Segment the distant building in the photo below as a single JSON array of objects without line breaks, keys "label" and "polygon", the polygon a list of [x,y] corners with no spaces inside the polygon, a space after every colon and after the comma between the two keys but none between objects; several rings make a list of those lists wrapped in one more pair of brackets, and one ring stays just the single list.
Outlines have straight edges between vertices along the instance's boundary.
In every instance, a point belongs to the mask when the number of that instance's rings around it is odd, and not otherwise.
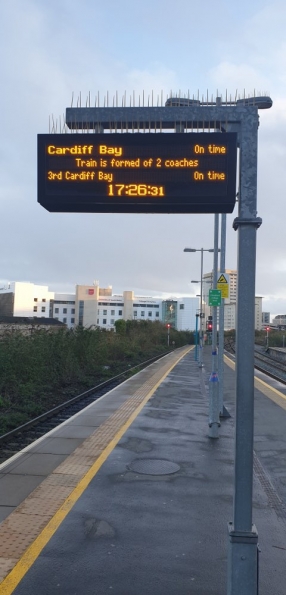
[{"label": "distant building", "polygon": [[270,312],[262,312],[262,325],[263,327],[269,325],[270,325]]},{"label": "distant building", "polygon": [[75,325],[75,294],[68,294],[54,293],[54,297],[50,301],[50,316],[55,319],[58,320],[67,325],[68,328],[73,328]]},{"label": "distant building", "polygon": [[149,321],[161,320],[161,300],[156,298],[135,296],[133,291],[124,291],[122,295],[112,295],[112,287],[102,289],[97,285],[76,285],[75,311],[75,325],[86,327],[99,327],[108,330],[114,330],[115,326],[115,321],[119,319],[128,320],[151,320]]},{"label": "distant building", "polygon": [[277,330],[286,330],[286,314],[284,315],[278,315],[273,318],[271,326],[273,327],[273,326],[277,328]]},{"label": "distant building", "polygon": [[0,316],[22,316],[29,317],[35,320],[42,319],[49,317],[63,323],[69,328],[80,326],[87,328],[93,328],[98,327],[111,331],[115,329],[115,323],[117,319],[130,320],[144,320],[170,322],[175,329],[182,330],[195,330],[196,324],[196,313],[199,307],[199,298],[186,297],[182,298],[172,298],[168,300],[145,296],[136,296],[132,290],[123,291],[122,295],[112,294],[112,287],[100,288],[97,282],[91,285],[77,285],[75,293],[66,294],[49,291],[48,287],[25,282],[15,282],[4,288],[0,288]]},{"label": "distant building", "polygon": [[183,298],[164,300],[162,302],[162,321],[166,324],[171,324],[172,327],[178,330],[185,330],[194,331],[196,328],[196,315],[199,311],[199,299],[191,297],[183,297]]},{"label": "distant building", "polygon": [[49,291],[47,286],[37,285],[27,282],[13,282],[0,290],[0,315],[40,318],[44,318],[49,317],[50,311],[50,300],[54,297],[54,293]]}]

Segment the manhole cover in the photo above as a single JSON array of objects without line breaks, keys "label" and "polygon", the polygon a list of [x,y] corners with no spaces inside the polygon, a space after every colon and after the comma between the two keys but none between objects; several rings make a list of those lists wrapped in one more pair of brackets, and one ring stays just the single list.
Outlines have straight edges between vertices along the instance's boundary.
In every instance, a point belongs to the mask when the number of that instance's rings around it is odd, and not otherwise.
[{"label": "manhole cover", "polygon": [[128,467],[131,471],[141,474],[154,475],[164,475],[176,473],[180,469],[179,465],[170,461],[165,460],[145,459],[137,459],[131,463]]}]

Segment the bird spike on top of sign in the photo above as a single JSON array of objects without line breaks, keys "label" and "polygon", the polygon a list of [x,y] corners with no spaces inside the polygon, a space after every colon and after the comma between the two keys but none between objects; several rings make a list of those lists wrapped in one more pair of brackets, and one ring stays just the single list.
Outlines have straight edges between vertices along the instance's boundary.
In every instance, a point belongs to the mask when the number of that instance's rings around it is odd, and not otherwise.
[{"label": "bird spike on top of sign", "polygon": [[[82,98],[81,91],[76,99],[72,92],[71,104],[70,108],[104,108],[149,107],[185,107],[194,105],[209,106],[218,105],[218,101],[221,106],[244,105],[256,105],[260,99],[260,108],[266,107],[270,107],[269,103],[270,99],[267,93],[257,92],[254,90],[250,93],[246,94],[245,89],[241,94],[237,90],[232,94],[226,90],[221,94],[217,89],[216,94],[211,93],[207,90],[205,94],[200,94],[199,89],[195,95],[189,91],[182,93],[181,90],[175,93],[171,90],[165,95],[163,90],[158,92],[153,90],[147,92],[143,91],[137,94],[134,90],[130,95],[125,91],[120,94],[117,90],[113,93],[107,92],[102,95],[99,91],[92,97],[90,90],[86,97]],[[61,115],[55,119],[53,114],[49,116],[49,133],[61,133],[70,132],[70,128],[66,122],[65,116]],[[208,123],[205,121],[202,131],[208,131]],[[75,127],[72,132],[78,132],[83,127]],[[110,121],[110,131],[115,130]],[[160,126],[154,129],[160,131]],[[195,131],[195,127],[190,131]],[[85,128],[91,130],[94,128]]]}]

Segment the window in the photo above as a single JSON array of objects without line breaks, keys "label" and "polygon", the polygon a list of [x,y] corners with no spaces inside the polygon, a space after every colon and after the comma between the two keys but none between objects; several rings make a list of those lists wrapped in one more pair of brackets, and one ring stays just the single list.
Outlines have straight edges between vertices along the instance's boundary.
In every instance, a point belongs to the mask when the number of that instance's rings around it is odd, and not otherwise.
[{"label": "window", "polygon": [[107,319],[103,319],[103,324],[107,324]]},{"label": "window", "polygon": [[46,310],[46,309],[43,305],[41,308],[41,312],[45,312]]},{"label": "window", "polygon": [[134,313],[134,317],[137,317],[137,310],[135,310]]},{"label": "window", "polygon": [[71,318],[71,324],[74,324],[75,322],[75,318]]},{"label": "window", "polygon": [[[110,305],[110,303],[106,302],[103,302],[99,301],[98,304],[100,306],[106,306]],[[119,302],[117,303],[113,302],[115,303],[112,303],[113,306],[119,306],[117,307],[124,306],[124,303]]]},{"label": "window", "polygon": [[103,315],[106,316],[107,314],[107,310],[105,310],[107,309],[103,310]]},{"label": "window", "polygon": [[118,313],[119,316],[122,316],[122,310],[119,310]]},{"label": "window", "polygon": [[144,317],[145,316],[145,312],[143,311],[141,311],[141,317]]},{"label": "window", "polygon": [[56,304],[69,304],[73,305],[76,303],[73,301],[68,301],[58,300],[54,300],[52,301]]},{"label": "window", "polygon": [[36,312],[37,312],[37,306],[34,306],[33,311]]},{"label": "window", "polygon": [[38,300],[38,298],[34,298],[34,302],[37,302]]},{"label": "window", "polygon": [[46,299],[44,298],[43,297],[42,302],[46,302]]},{"label": "window", "polygon": [[156,317],[159,317],[159,312],[157,312],[155,313]]},{"label": "window", "polygon": [[115,323],[114,319],[111,319],[110,322],[110,324],[114,325],[114,321]]},{"label": "window", "polygon": [[67,317],[63,318],[63,323],[66,323],[67,322],[67,318],[65,318]]},{"label": "window", "polygon": [[180,310],[183,310],[184,308],[184,304],[180,304]]},{"label": "window", "polygon": [[148,312],[148,316],[151,317],[152,317],[152,312]]},{"label": "window", "polygon": [[97,324],[99,324],[99,318],[97,318]]},{"label": "window", "polygon": [[114,316],[115,314],[115,310],[111,310],[111,316]]},{"label": "window", "polygon": [[55,308],[55,313],[58,314],[59,312],[59,308]]},{"label": "window", "polygon": [[63,308],[63,314],[67,314],[67,308]]},{"label": "window", "polygon": [[85,301],[81,300],[79,302],[79,326],[83,326],[84,307],[84,302]]},{"label": "window", "polygon": [[75,310],[73,307],[71,310],[71,314],[75,314]]}]

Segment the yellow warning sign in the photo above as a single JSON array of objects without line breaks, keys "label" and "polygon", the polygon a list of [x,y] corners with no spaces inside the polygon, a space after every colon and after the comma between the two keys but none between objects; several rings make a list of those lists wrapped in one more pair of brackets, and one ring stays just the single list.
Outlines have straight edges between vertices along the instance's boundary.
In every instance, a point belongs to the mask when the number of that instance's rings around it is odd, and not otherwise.
[{"label": "yellow warning sign", "polygon": [[223,274],[221,274],[217,282],[218,283],[223,283],[227,284],[228,282],[228,281],[225,275]]},{"label": "yellow warning sign", "polygon": [[227,274],[221,273],[217,281],[217,289],[221,290],[221,297],[224,298],[228,298],[229,296],[229,278]]}]

